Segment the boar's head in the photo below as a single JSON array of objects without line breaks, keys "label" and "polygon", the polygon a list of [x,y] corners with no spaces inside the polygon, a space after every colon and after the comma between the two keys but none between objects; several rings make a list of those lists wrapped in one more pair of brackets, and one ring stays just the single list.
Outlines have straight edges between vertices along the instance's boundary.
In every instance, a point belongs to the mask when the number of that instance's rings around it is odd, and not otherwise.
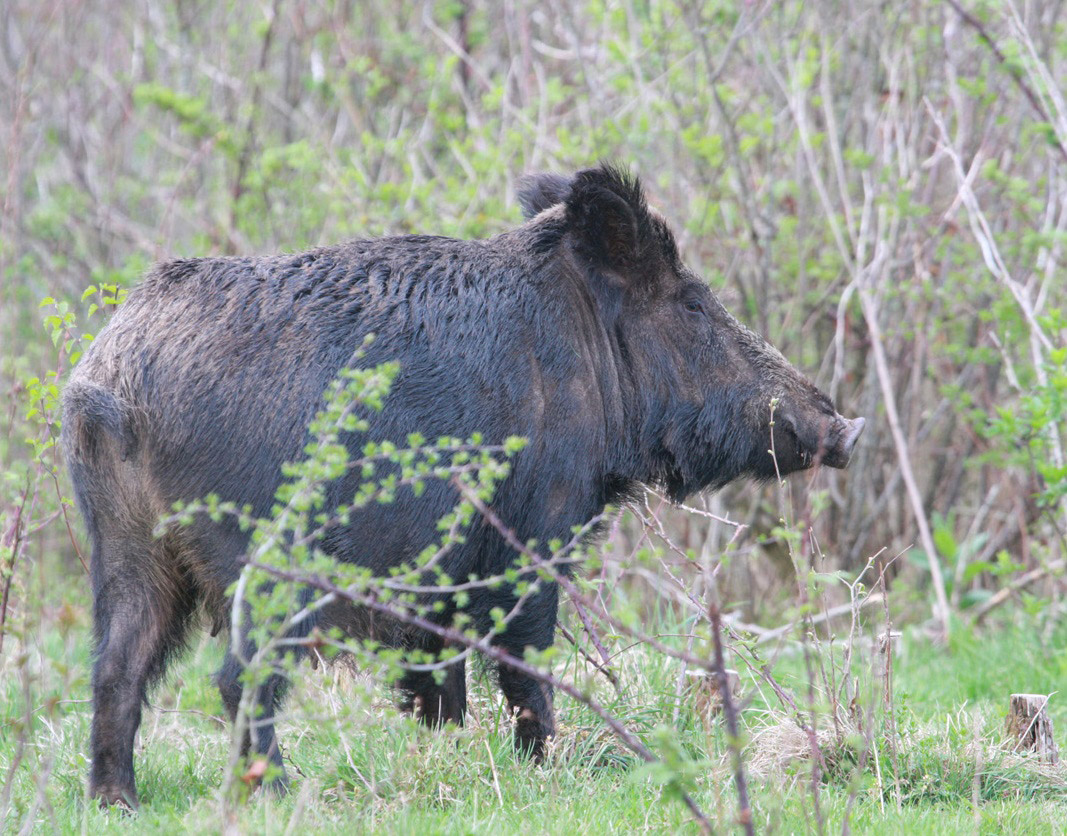
[{"label": "boar's head", "polygon": [[637,179],[613,167],[603,166],[568,177],[553,174],[529,175],[520,182],[519,199],[526,217],[541,225],[544,249],[559,250],[558,265],[588,288],[613,353],[630,450],[626,478],[663,486],[675,500],[707,487],[719,487],[742,475],[764,480],[821,464],[844,469],[865,423],[863,418],[847,419],[838,414],[829,398],[792,366],[775,347],[733,318],[701,279],[681,262],[673,233],[663,217],[648,206]]}]

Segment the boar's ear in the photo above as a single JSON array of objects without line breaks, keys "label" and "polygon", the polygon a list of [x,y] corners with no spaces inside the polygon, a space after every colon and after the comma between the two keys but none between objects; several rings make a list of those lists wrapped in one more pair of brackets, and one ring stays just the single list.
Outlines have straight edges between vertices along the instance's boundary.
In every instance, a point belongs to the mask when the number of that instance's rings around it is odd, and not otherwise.
[{"label": "boar's ear", "polygon": [[529,220],[548,208],[563,202],[570,190],[572,179],[553,172],[523,175],[518,181],[517,196],[525,219]]},{"label": "boar's ear", "polygon": [[583,171],[575,175],[566,203],[567,227],[574,235],[582,254],[598,267],[604,267],[623,274],[628,279],[637,278],[642,271],[638,269],[650,234],[651,223],[646,202],[639,181],[628,173],[607,165]]}]

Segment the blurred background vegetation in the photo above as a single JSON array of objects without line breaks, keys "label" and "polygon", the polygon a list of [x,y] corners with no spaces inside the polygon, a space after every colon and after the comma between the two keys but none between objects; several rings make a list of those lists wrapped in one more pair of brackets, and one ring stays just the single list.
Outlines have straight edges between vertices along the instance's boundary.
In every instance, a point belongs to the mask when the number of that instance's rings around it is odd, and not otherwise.
[{"label": "blurred background vegetation", "polygon": [[[49,577],[83,575],[79,521],[59,503],[69,492],[55,447],[58,391],[85,334],[102,328],[114,303],[154,260],[295,250],[352,238],[411,232],[486,237],[519,223],[514,181],[526,171],[579,169],[606,158],[631,166],[678,231],[684,256],[741,319],[764,334],[832,396],[845,416],[866,415],[869,423],[849,470],[797,477],[785,493],[772,486],[738,485],[700,502],[703,509],[747,525],[741,534],[709,517],[662,508],[663,534],[684,551],[733,554],[720,578],[732,619],[775,626],[811,571],[856,575],[874,554],[885,571],[895,619],[945,628],[1016,610],[1054,624],[1064,611],[1067,516],[1067,288],[1063,264],[1067,233],[1067,34],[1061,0],[734,2],[624,0],[236,1],[229,0],[6,0],[0,4],[0,518],[0,583],[8,631],[78,621],[89,596],[59,595]],[[620,524],[610,539],[626,549],[640,543],[639,523]],[[842,586],[828,604],[849,598]]]}]

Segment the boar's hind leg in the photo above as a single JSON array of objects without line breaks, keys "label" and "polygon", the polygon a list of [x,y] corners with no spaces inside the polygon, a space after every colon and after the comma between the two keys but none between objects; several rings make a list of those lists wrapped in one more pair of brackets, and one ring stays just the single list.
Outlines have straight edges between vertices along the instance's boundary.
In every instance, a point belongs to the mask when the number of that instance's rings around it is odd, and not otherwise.
[{"label": "boar's hind leg", "polygon": [[[515,732],[515,746],[521,753],[531,756],[538,764],[543,759],[545,743],[555,732],[552,687],[527,675],[502,662],[499,668],[499,683],[516,723]],[[553,643],[557,609],[557,589],[552,586],[543,589],[527,602],[519,616],[510,623],[507,630],[496,643],[511,655],[521,659],[527,646],[531,646],[542,652]]]},{"label": "boar's hind leg", "polygon": [[195,604],[195,588],[166,561],[161,544],[147,536],[142,542],[132,538],[112,541],[94,538],[93,569],[94,617],[97,645],[92,680],[94,712],[91,731],[90,795],[105,804],[124,804],[132,808],[138,804],[133,765],[133,747],[148,686],[163,674],[167,660],[182,645]]},{"label": "boar's hind leg", "polygon": [[[433,728],[440,727],[450,722],[462,727],[465,717],[467,696],[465,662],[460,660],[444,668],[445,679],[439,685],[431,672],[419,671],[409,671],[402,677],[398,686],[402,694],[401,709],[414,714],[426,725]],[[439,654],[444,645],[440,642],[434,642],[432,648],[425,648],[433,653]]]}]

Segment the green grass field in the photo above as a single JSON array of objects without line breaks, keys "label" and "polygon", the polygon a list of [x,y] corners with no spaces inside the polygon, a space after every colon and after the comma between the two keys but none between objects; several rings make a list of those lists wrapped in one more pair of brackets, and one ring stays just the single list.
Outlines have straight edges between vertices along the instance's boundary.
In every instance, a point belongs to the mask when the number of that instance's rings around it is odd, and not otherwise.
[{"label": "green grass field", "polygon": [[[3,662],[0,764],[11,803],[3,829],[67,832],[213,832],[562,833],[670,832],[698,830],[685,807],[663,784],[672,775],[689,775],[693,797],[720,831],[736,830],[736,797],[720,718],[702,719],[686,690],[676,708],[678,665],[637,645],[619,658],[623,689],[619,695],[600,677],[591,681],[568,645],[554,669],[568,679],[589,683],[596,695],[661,755],[667,766],[643,767],[618,744],[584,705],[557,697],[559,731],[549,763],[538,768],[515,758],[503,709],[487,672],[474,668],[468,727],[437,733],[425,731],[393,709],[387,689],[341,665],[303,669],[280,730],[293,792],[279,800],[256,793],[246,800],[220,799],[230,742],[211,674],[222,654],[221,640],[199,639],[156,694],[144,717],[135,759],[142,805],[137,815],[99,810],[85,798],[90,713],[88,608],[83,600],[43,614],[46,628],[27,640],[21,660],[11,653]],[[850,827],[862,833],[1058,833],[1067,828],[1067,772],[1007,754],[1000,734],[1010,692],[1060,692],[1067,683],[1067,627],[1028,620],[974,634],[960,628],[947,648],[935,648],[918,628],[906,631],[896,652],[894,712],[898,733],[892,746],[879,710],[874,745],[862,768],[855,766],[864,742],[855,730],[838,743],[825,704],[817,704],[820,740],[829,771],[818,783],[816,808],[808,757],[788,758],[789,751],[805,752],[804,740],[765,687],[758,687],[742,671],[743,725],[756,831],[792,833],[840,830],[852,797]],[[801,699],[808,693],[800,653],[787,645],[774,664],[775,679]],[[1067,700],[1057,693],[1050,706],[1057,729],[1067,729]],[[28,736],[24,734],[27,679],[36,708]],[[860,640],[853,669],[862,673],[869,655]]]}]

